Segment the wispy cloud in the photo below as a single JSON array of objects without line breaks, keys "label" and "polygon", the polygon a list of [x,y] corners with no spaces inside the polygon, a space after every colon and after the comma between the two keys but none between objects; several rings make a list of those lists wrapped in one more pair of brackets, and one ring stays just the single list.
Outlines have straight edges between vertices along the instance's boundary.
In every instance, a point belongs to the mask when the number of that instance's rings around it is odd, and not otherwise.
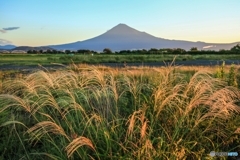
[{"label": "wispy cloud", "polygon": [[4,39],[0,39],[0,45],[5,45],[12,44],[12,42]]},{"label": "wispy cloud", "polygon": [[4,28],[0,29],[1,34],[2,33],[6,33],[8,31],[16,30],[20,28],[21,27],[6,27],[8,28]]},{"label": "wispy cloud", "polygon": [[1,28],[6,31],[19,29],[21,27],[9,27],[5,28]]},{"label": "wispy cloud", "polygon": [[1,33],[6,33],[6,31],[4,30],[0,30]]},{"label": "wispy cloud", "polygon": [[203,49],[212,48],[217,46],[211,45],[207,46],[204,46]]}]

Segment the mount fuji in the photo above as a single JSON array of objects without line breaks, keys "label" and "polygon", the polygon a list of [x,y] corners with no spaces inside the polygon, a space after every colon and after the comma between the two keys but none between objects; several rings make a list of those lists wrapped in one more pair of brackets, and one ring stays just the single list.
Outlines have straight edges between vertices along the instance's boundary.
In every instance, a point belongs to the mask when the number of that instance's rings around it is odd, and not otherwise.
[{"label": "mount fuji", "polygon": [[124,50],[145,49],[158,48],[156,49],[165,48],[181,48],[187,50],[193,47],[197,47],[200,50],[213,50],[226,49],[230,49],[234,46],[240,42],[238,42],[225,44],[217,43],[194,42],[190,41],[176,40],[172,40],[161,38],[156,37],[145,32],[142,32],[130,27],[125,24],[119,24],[106,32],[96,37],[86,40],[72,43],[57,45],[47,46],[59,50],[67,50],[65,49],[71,50],[86,49],[98,51],[102,51],[105,48],[109,48],[114,51]]}]

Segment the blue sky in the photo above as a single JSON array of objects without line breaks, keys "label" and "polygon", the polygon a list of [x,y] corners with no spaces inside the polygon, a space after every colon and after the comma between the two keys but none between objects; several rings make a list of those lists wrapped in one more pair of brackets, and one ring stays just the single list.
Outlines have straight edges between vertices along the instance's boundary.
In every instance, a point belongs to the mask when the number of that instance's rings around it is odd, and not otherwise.
[{"label": "blue sky", "polygon": [[240,42],[240,0],[168,0],[155,0],[151,1],[143,0],[111,0],[93,0],[89,1],[71,0],[70,1],[62,0],[0,0],[0,45],[9,44],[11,43],[19,46],[23,45],[30,46],[37,46],[68,43],[72,42],[85,40],[94,37],[103,33],[120,23],[124,23],[140,31],[144,31],[157,37],[169,39],[223,43]]}]

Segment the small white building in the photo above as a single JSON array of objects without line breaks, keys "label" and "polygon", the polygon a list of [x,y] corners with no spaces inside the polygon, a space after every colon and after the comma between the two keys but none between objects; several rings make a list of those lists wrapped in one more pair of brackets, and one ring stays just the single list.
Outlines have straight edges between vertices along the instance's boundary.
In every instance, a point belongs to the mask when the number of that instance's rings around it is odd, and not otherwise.
[{"label": "small white building", "polygon": [[16,53],[23,54],[28,53],[26,51],[22,50],[14,50],[10,52],[12,53]]},{"label": "small white building", "polygon": [[10,53],[10,51],[6,50],[0,50],[0,53],[5,54],[6,53]]}]

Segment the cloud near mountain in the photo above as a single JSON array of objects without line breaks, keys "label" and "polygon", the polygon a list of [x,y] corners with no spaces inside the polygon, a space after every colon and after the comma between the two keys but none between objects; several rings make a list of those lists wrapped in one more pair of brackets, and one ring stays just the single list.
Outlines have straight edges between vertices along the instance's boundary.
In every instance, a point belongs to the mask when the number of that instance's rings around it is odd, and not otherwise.
[{"label": "cloud near mountain", "polygon": [[6,33],[6,31],[4,30],[0,30],[1,33]]},{"label": "cloud near mountain", "polygon": [[8,28],[3,28],[3,30],[7,31],[11,30],[15,30],[21,28],[19,27],[6,27]]},{"label": "cloud near mountain", "polygon": [[6,45],[12,44],[12,42],[4,39],[0,39],[0,45],[3,45],[1,46]]},{"label": "cloud near mountain", "polygon": [[9,27],[5,28],[2,28],[2,30],[0,30],[1,33],[6,33],[8,31],[16,30],[20,28],[21,27]]}]

